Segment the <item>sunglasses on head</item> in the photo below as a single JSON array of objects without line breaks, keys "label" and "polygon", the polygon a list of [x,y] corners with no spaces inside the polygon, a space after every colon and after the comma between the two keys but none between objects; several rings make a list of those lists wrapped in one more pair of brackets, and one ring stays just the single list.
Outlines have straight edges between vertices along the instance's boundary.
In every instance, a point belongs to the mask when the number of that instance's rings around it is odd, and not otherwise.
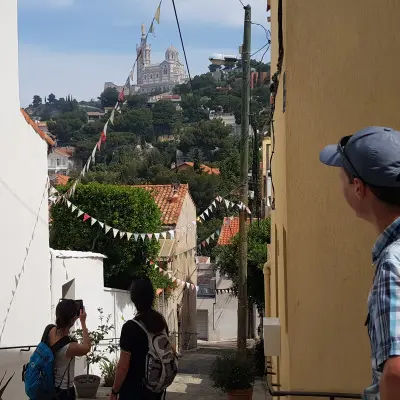
[{"label": "sunglasses on head", "polygon": [[361,180],[362,180],[359,174],[354,166],[346,153],[346,146],[351,137],[352,136],[346,136],[342,138],[341,138],[338,144],[338,150],[345,164],[345,167],[352,176],[353,178],[357,178]]}]

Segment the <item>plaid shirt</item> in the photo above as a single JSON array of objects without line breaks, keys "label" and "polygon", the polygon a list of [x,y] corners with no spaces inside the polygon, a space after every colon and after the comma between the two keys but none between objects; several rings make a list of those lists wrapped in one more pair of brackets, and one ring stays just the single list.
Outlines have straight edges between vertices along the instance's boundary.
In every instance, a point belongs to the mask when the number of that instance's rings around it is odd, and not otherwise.
[{"label": "plaid shirt", "polygon": [[376,242],[373,249],[373,264],[376,268],[375,276],[371,290],[368,299],[368,318],[366,323],[370,339],[371,346],[372,378],[372,385],[364,391],[364,400],[380,400],[379,386],[383,370],[383,366],[387,359],[393,356],[400,356],[400,217],[389,226],[385,230],[379,237]]}]

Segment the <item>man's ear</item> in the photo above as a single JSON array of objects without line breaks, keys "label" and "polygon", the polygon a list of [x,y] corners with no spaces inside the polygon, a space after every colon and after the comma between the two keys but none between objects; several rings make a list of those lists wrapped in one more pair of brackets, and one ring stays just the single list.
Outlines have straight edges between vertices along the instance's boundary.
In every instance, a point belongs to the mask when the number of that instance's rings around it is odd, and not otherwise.
[{"label": "man's ear", "polygon": [[364,183],[359,179],[358,178],[354,178],[353,182],[354,190],[356,195],[360,200],[364,199],[366,192],[366,187]]}]

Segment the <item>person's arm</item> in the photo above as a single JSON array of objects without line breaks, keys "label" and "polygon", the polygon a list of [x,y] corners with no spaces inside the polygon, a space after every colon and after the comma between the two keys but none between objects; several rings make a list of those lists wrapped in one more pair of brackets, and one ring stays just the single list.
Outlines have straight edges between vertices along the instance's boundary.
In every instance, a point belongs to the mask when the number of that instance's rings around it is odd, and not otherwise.
[{"label": "person's arm", "polygon": [[66,358],[79,357],[84,356],[90,352],[91,348],[91,342],[88,330],[86,326],[86,318],[87,316],[85,310],[81,310],[79,319],[80,319],[82,331],[82,343],[76,343],[74,342],[69,344],[66,354]]},{"label": "person's arm", "polygon": [[112,388],[112,392],[109,399],[115,399],[117,394],[119,393],[128,373],[130,365],[130,361],[133,348],[136,339],[136,334],[135,330],[136,326],[133,321],[127,321],[123,326],[121,331],[120,340],[120,347],[121,351],[120,358],[117,365],[114,382]]},{"label": "person's arm", "polygon": [[377,365],[384,369],[380,384],[380,400],[396,400],[400,399],[400,326],[399,322],[400,318],[400,270],[398,266],[395,262],[389,260],[384,262],[379,266],[380,270],[376,289],[377,290],[376,297],[377,301],[376,308],[376,313],[374,322],[376,329],[377,348],[374,355],[377,361]]}]

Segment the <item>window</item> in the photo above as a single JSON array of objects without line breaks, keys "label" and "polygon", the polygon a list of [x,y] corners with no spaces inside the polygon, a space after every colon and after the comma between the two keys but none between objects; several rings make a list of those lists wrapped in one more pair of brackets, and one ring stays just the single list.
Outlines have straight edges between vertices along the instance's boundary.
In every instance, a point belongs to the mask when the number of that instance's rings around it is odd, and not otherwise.
[{"label": "window", "polygon": [[56,160],[56,166],[61,166],[62,164],[62,160],[58,158]]},{"label": "window", "polygon": [[150,78],[151,79],[153,79],[153,75],[151,73]]},{"label": "window", "polygon": [[164,75],[168,74],[167,73],[167,68],[164,68]]}]

